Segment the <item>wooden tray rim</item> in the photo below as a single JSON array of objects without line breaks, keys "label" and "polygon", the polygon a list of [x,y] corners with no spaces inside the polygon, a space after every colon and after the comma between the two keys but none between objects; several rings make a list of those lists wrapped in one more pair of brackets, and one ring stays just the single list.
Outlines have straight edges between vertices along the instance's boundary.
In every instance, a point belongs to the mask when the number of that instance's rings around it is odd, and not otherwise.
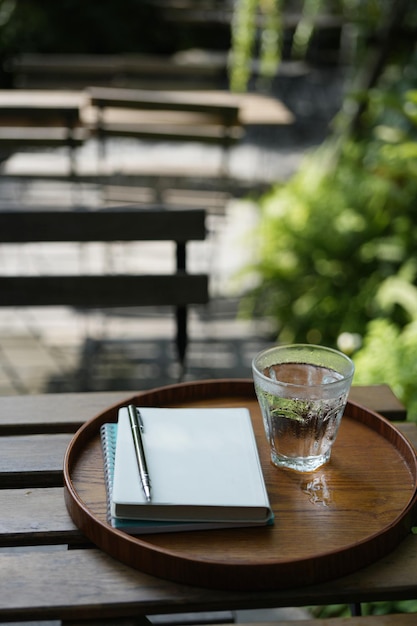
[{"label": "wooden tray rim", "polygon": [[[124,400],[111,405],[87,421],[75,434],[67,448],[64,460],[64,494],[67,508],[74,522],[85,535],[102,550],[128,565],[152,575],[191,585],[197,585],[193,567],[195,560],[185,555],[179,555],[177,551],[149,544],[144,537],[134,537],[112,527],[98,518],[79,495],[71,476],[71,470],[81,449],[98,434],[100,426],[105,422],[116,422],[119,408],[131,402],[152,406],[152,399],[166,394],[165,405],[175,404],[175,396],[178,390],[191,392],[191,397],[186,400],[203,400],[198,390],[211,389],[207,399],[214,398],[222,391],[222,396],[255,398],[252,379],[218,379],[178,383],[127,395]],[[293,579],[270,582],[276,567],[274,563],[253,560],[247,563],[220,562],[199,557],[198,564],[206,563],[207,576],[200,577],[198,586],[221,589],[257,590],[280,589],[323,582],[352,572],[375,561],[391,551],[409,532],[414,522],[417,506],[417,458],[412,444],[387,418],[355,402],[349,400],[346,407],[356,409],[358,413],[349,417],[370,427],[369,418],[379,433],[392,444],[396,441],[401,444],[401,453],[413,477],[414,490],[403,510],[379,531],[342,548],[322,552],[314,557],[316,573],[327,566],[329,557],[339,556],[343,560],[347,553],[358,555],[363,545],[369,545],[374,556],[351,568],[347,563],[342,572],[334,572],[330,566],[325,576],[307,576],[297,585]],[[294,557],[290,563],[306,564],[312,557]],[[386,549],[381,551],[376,545],[382,536],[387,537]],[[285,564],[280,563],[278,569],[282,571]],[[259,577],[260,567],[264,575]],[[241,579],[238,583],[234,582],[236,577]],[[178,569],[178,558],[182,566]]]}]

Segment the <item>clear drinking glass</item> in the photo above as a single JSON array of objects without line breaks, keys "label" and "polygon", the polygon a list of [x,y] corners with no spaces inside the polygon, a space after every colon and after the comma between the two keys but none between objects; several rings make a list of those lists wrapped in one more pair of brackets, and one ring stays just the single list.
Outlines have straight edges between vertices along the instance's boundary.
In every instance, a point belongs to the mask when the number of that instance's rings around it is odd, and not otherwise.
[{"label": "clear drinking glass", "polygon": [[272,463],[279,467],[284,467],[303,472],[313,471],[327,462],[330,458],[332,446],[335,440],[347,400],[354,372],[354,365],[350,358],[336,350],[322,346],[306,344],[292,344],[272,347],[262,351],[253,359],[252,366],[255,388],[263,418],[266,435],[270,445]]}]

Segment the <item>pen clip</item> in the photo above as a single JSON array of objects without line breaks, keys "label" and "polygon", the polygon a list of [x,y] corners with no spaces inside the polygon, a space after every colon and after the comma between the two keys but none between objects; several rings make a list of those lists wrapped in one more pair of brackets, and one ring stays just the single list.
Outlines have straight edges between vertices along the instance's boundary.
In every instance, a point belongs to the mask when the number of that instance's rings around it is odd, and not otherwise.
[{"label": "pen clip", "polygon": [[132,404],[128,406],[129,415],[130,413],[131,417],[133,414],[133,420],[137,422],[138,425],[141,432],[142,433],[144,433],[144,426],[142,416],[138,408]]},{"label": "pen clip", "polygon": [[142,416],[138,408],[136,407],[135,407],[138,420],[139,426],[141,433],[144,433],[144,426]]}]

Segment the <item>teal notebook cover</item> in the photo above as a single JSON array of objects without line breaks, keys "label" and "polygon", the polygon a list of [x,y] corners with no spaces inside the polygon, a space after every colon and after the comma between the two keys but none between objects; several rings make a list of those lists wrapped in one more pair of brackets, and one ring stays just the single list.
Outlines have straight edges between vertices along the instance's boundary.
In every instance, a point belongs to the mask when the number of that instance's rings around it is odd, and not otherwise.
[{"label": "teal notebook cover", "polygon": [[115,517],[111,515],[111,500],[113,483],[115,456],[117,433],[117,423],[106,423],[101,426],[100,432],[104,464],[104,470],[106,490],[107,521],[113,527],[122,530],[131,534],[145,534],[183,530],[187,528],[182,528],[183,524],[174,522],[144,521],[129,520]]},{"label": "teal notebook cover", "polygon": [[[116,446],[117,434],[117,423],[104,423],[100,429],[100,435],[102,448],[104,467],[104,474],[106,490],[107,521],[112,527],[133,535],[137,535],[184,531],[220,529],[252,526],[252,524],[242,523],[242,525],[234,523],[202,522],[177,522],[148,520],[144,521],[129,519],[117,518],[111,514],[111,508]],[[273,515],[266,525],[273,524]]]}]

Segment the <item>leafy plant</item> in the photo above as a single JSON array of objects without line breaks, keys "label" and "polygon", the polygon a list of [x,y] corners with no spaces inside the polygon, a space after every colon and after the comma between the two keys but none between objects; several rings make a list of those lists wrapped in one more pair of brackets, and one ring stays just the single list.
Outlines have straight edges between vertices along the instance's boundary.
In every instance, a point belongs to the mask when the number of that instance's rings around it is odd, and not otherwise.
[{"label": "leafy plant", "polygon": [[388,318],[375,319],[368,325],[363,346],[354,356],[356,370],[355,377],[355,383],[362,384],[387,383],[407,408],[407,417],[411,420],[417,420],[417,358],[417,288],[399,275],[385,280],[377,294],[377,298],[388,312],[398,305],[406,311],[410,319],[409,323],[401,328]]},{"label": "leafy plant", "polygon": [[[362,615],[384,615],[392,613],[417,613],[417,600],[402,600],[404,601],[361,603]],[[310,607],[310,611],[315,618],[319,618],[321,619],[335,617],[348,617],[352,614],[348,605],[329,605],[327,606]]]},{"label": "leafy plant", "polygon": [[[301,0],[297,2],[290,0],[236,0],[234,6],[230,63],[230,83],[233,91],[246,91],[254,66],[259,65],[260,76],[269,77],[274,76],[284,55],[284,45],[285,35],[290,38],[288,55],[292,58],[303,59],[307,57],[309,46],[323,14],[339,17],[341,23],[349,23],[355,28],[353,56],[361,54],[366,46],[369,34],[379,27],[391,10],[391,0]],[[284,26],[287,13],[298,13],[298,20],[293,28]],[[409,0],[401,0],[400,5]]]},{"label": "leafy plant", "polygon": [[[417,176],[417,144],[407,139],[401,130],[397,129],[397,140],[392,142],[381,137],[381,132],[376,127],[373,139],[367,142],[346,141],[341,148],[337,168],[331,167],[335,147],[330,143],[311,154],[297,174],[286,184],[277,186],[261,200],[259,226],[256,233],[258,257],[249,269],[256,286],[243,298],[242,311],[245,315],[267,317],[274,320],[276,333],[280,340],[318,342],[335,345],[340,334],[344,332],[364,334],[368,322],[379,315],[387,316],[376,297],[380,285],[388,277],[417,264],[417,202]],[[393,307],[388,316],[401,326],[409,320],[400,307]]]},{"label": "leafy plant", "polygon": [[230,58],[230,83],[232,91],[245,91],[252,72],[253,59],[257,56],[256,46],[259,20],[259,15],[263,25],[260,40],[259,52],[260,62],[260,71],[263,76],[273,76],[281,59],[283,30],[282,19],[282,5],[281,0],[238,0],[235,4],[232,23],[232,46]]}]

